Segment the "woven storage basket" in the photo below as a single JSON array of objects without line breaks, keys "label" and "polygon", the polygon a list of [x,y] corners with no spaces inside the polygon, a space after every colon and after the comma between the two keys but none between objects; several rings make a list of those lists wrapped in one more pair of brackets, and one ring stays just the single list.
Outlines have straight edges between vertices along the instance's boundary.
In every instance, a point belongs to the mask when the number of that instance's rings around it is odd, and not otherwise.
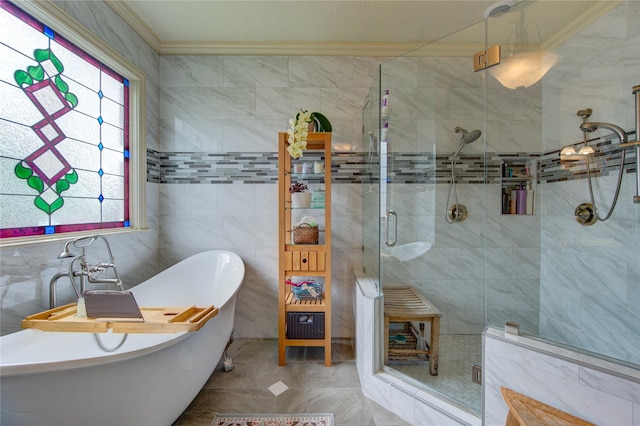
[{"label": "woven storage basket", "polygon": [[287,315],[287,329],[286,334],[288,339],[324,339],[325,335],[324,324],[324,318],[325,314],[322,312],[289,312]]},{"label": "woven storage basket", "polygon": [[306,223],[298,226],[294,226],[293,231],[293,236],[294,244],[318,244],[319,238],[319,231],[318,226],[312,226]]}]

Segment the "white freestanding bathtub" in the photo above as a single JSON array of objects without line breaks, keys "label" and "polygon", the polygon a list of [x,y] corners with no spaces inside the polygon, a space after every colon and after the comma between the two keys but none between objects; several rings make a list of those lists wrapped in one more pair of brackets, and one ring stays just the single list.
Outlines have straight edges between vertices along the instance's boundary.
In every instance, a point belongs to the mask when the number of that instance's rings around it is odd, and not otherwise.
[{"label": "white freestanding bathtub", "polygon": [[[132,289],[139,306],[216,306],[220,312],[198,331],[169,334],[129,334],[123,346],[114,352],[108,353],[99,348],[92,333],[60,333],[28,329],[0,337],[1,418],[2,425],[40,425],[91,426],[102,425],[115,426],[170,425],[188,406],[213,372],[221,357],[232,331],[237,293],[243,280],[245,268],[240,256],[228,251],[216,250],[197,254],[171,267]],[[105,347],[116,347],[123,334],[101,333]]]}]

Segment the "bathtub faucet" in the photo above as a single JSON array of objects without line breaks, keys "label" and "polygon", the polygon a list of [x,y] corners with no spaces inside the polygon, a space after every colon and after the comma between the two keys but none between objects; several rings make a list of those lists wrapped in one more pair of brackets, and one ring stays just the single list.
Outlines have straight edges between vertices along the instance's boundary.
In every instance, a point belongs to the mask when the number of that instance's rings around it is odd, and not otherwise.
[{"label": "bathtub faucet", "polygon": [[49,293],[50,309],[56,308],[57,304],[57,294],[56,290],[57,282],[60,278],[66,277],[71,280],[72,287],[78,298],[81,296],[78,291],[74,285],[72,280],[68,273],[56,273],[50,281],[49,289]]},{"label": "bathtub faucet", "polygon": [[[124,291],[124,287],[122,282],[119,277],[115,264],[112,252],[108,242],[104,236],[100,235],[94,235],[92,236],[80,237],[66,242],[63,250],[57,259],[62,259],[71,258],[68,272],[55,274],[50,281],[50,309],[57,307],[57,283],[60,278],[66,277],[70,280],[72,287],[79,299],[85,292],[87,283],[96,284],[107,284],[117,286],[120,291]],[[107,261],[91,264],[87,262],[87,249],[98,239],[102,240],[105,244],[109,259]],[[102,276],[110,269],[113,270],[114,278],[107,278]],[[72,247],[77,249],[81,249],[81,254],[78,255],[71,252]],[[76,286],[76,279],[79,278],[79,287]]]}]

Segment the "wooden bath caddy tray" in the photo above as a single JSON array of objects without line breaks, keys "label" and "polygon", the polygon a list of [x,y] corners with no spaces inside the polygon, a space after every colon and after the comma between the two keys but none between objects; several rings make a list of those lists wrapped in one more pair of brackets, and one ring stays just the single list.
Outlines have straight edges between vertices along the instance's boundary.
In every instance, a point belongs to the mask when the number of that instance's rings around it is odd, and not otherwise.
[{"label": "wooden bath caddy tray", "polygon": [[114,333],[162,333],[191,332],[196,331],[203,327],[207,321],[217,315],[218,309],[212,306],[204,308],[193,307],[141,307],[140,310],[145,320],[132,319],[97,318],[80,318],[76,316],[77,310],[76,302],[65,305],[26,317],[21,323],[21,328],[33,328],[45,331],[66,332],[89,332],[102,333],[110,330]]}]

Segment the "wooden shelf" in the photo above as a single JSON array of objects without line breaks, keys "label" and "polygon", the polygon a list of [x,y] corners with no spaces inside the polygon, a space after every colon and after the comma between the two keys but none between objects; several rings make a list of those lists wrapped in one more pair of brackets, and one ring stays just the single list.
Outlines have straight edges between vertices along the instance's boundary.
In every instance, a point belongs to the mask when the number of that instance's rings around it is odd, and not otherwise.
[{"label": "wooden shelf", "polygon": [[325,297],[315,300],[301,300],[295,299],[293,293],[289,292],[286,296],[286,312],[324,312],[326,307],[325,301]]},{"label": "wooden shelf", "polygon": [[326,346],[331,344],[331,342],[324,339],[292,339],[284,338],[284,342],[286,346],[306,346],[304,347],[322,346],[326,347]]},{"label": "wooden shelf", "polygon": [[[286,346],[322,346],[325,350],[325,366],[331,366],[331,143],[332,137],[331,133],[309,133],[304,156],[309,151],[320,151],[324,162],[324,173],[292,173],[292,158],[286,150],[288,136],[286,132],[279,132],[278,137],[278,153],[279,233],[279,365],[286,365]],[[289,313],[306,313],[323,314],[323,321],[324,339],[287,339],[287,322]],[[321,217],[318,221],[325,239],[319,244],[291,244],[294,221],[292,215],[304,214],[307,209],[311,212],[322,211]],[[291,208],[291,195],[288,190],[292,180],[305,180],[309,183],[322,186],[324,190],[324,207]],[[285,281],[296,276],[322,277],[324,296],[321,300],[295,300]],[[293,161],[304,162],[305,157]]]},{"label": "wooden shelf", "polygon": [[168,334],[180,332],[191,332],[196,331],[203,327],[207,321],[217,315],[218,309],[212,306],[204,308],[190,307],[140,307],[144,320],[130,320],[107,318],[89,318],[77,316],[77,303],[71,303],[59,307],[28,316],[21,323],[22,328],[32,328],[44,331],[59,332],[84,332],[103,333],[110,330],[114,333],[164,333]]}]

